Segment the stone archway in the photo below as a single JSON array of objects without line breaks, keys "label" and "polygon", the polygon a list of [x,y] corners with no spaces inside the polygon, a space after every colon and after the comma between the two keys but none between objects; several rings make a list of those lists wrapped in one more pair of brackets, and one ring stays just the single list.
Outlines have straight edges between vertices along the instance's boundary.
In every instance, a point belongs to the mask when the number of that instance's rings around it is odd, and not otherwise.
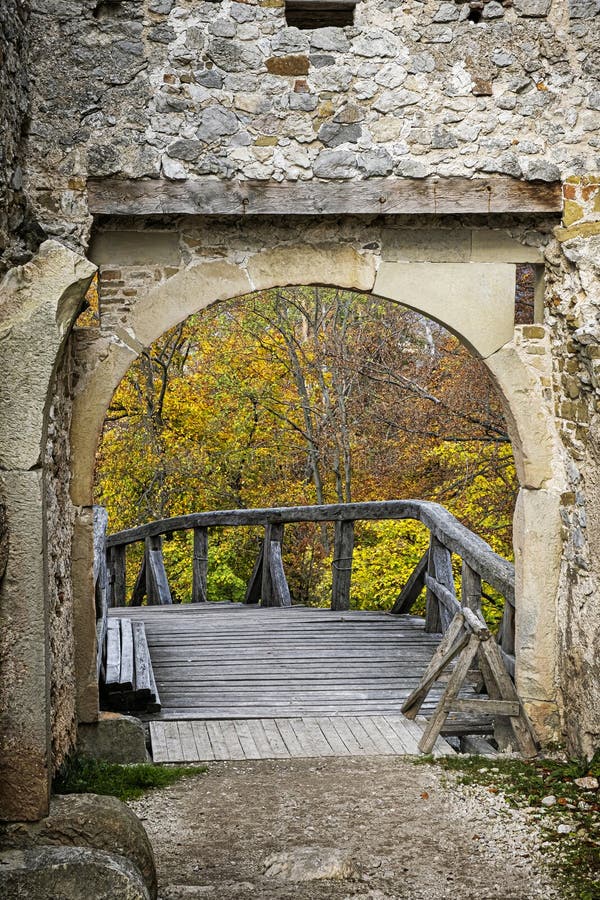
[{"label": "stone archway", "polygon": [[71,500],[81,509],[76,523],[74,565],[75,596],[81,624],[77,630],[80,713],[87,721],[95,717],[95,640],[91,602],[91,511],[95,452],[111,396],[135,357],[169,328],[211,304],[259,290],[301,284],[323,284],[371,293],[408,306],[439,322],[456,335],[485,362],[504,402],[521,487],[515,518],[515,550],[517,575],[516,672],[518,688],[541,740],[557,739],[560,724],[557,709],[557,636],[556,605],[561,555],[559,500],[563,485],[561,454],[550,407],[550,357],[546,331],[541,325],[514,327],[515,262],[497,257],[435,262],[382,259],[377,249],[332,241],[308,243],[285,243],[224,259],[198,259],[167,272],[157,285],[140,293],[132,304],[110,312],[102,332],[82,336],[77,357],[79,375],[74,402],[71,438],[72,466]]}]

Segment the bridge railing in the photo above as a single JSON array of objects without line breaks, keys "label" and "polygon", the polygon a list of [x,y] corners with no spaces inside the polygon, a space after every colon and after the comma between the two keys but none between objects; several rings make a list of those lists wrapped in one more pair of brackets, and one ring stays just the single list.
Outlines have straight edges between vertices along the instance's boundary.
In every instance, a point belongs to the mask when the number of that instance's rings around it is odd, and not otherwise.
[{"label": "bridge railing", "polygon": [[[112,534],[106,538],[108,585],[108,605],[126,606],[126,546],[144,542],[144,556],[131,598],[131,605],[140,605],[146,596],[148,604],[172,604],[172,599],[162,553],[162,539],[178,532],[193,530],[192,581],[192,603],[207,602],[208,528],[260,526],[264,528],[264,539],[246,591],[246,602],[270,606],[291,606],[291,598],[282,560],[282,545],[285,525],[300,523],[335,523],[331,609],[344,610],[349,608],[355,521],[412,519],[423,523],[430,532],[429,547],[415,568],[391,610],[393,614],[408,614],[425,587],[426,591],[425,627],[428,632],[445,633],[455,615],[463,607],[481,613],[482,581],[488,584],[505,598],[504,614],[497,638],[506,667],[514,677],[514,566],[494,552],[485,541],[465,527],[440,504],[417,500],[393,500],[389,501],[274,508],[223,510],[197,513],[156,521]],[[461,559],[461,598],[456,595],[452,562],[453,553]]]}]

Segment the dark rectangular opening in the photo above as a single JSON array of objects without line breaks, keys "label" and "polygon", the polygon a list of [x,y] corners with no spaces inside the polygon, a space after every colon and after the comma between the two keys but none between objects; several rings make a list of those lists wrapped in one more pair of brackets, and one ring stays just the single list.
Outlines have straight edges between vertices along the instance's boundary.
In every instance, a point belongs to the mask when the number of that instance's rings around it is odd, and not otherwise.
[{"label": "dark rectangular opening", "polygon": [[343,27],[353,25],[356,0],[286,0],[285,7],[285,17],[288,25],[304,30],[309,30],[327,27]]}]

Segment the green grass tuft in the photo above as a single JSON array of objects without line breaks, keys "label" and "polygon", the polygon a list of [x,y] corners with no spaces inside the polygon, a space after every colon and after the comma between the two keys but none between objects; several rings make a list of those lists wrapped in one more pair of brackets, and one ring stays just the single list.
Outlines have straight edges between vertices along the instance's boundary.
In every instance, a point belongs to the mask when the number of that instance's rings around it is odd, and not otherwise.
[{"label": "green grass tuft", "polygon": [[165,766],[151,763],[126,765],[115,764],[78,755],[74,755],[67,760],[54,780],[53,789],[56,794],[81,793],[93,793],[114,796],[123,801],[139,798],[150,790],[169,786],[182,778],[205,773],[208,769],[204,766]]},{"label": "green grass tuft", "polygon": [[[415,760],[417,764],[436,763],[446,770],[458,773],[458,783],[484,785],[493,793],[502,792],[508,804],[514,807],[528,808],[531,818],[540,826],[543,839],[541,850],[546,853],[549,868],[560,883],[565,897],[575,900],[600,900],[600,790],[590,791],[583,790],[574,783],[575,779],[589,775],[600,779],[600,752],[590,762],[574,760],[564,761],[549,759],[524,760],[470,756],[445,757],[435,760],[430,757],[423,757]],[[542,799],[551,795],[557,798],[556,804],[549,807],[542,805]],[[567,824],[573,829],[567,834],[560,834],[557,829],[559,824]]]}]

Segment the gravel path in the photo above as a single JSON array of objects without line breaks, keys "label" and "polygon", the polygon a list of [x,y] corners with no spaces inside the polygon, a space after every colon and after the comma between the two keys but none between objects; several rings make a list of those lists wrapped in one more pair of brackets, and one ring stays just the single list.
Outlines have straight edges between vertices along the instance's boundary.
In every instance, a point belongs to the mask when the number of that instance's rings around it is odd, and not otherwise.
[{"label": "gravel path", "polygon": [[463,900],[551,900],[559,897],[540,864],[539,835],[523,811],[510,810],[500,794],[491,794],[486,788],[456,785],[453,778],[434,766],[418,766],[400,758],[352,758],[348,759],[262,761],[212,764],[207,775],[188,778],[129,805],[143,820],[154,846],[158,869],[161,900],[190,900],[194,898],[288,900],[429,900],[459,897]]}]

